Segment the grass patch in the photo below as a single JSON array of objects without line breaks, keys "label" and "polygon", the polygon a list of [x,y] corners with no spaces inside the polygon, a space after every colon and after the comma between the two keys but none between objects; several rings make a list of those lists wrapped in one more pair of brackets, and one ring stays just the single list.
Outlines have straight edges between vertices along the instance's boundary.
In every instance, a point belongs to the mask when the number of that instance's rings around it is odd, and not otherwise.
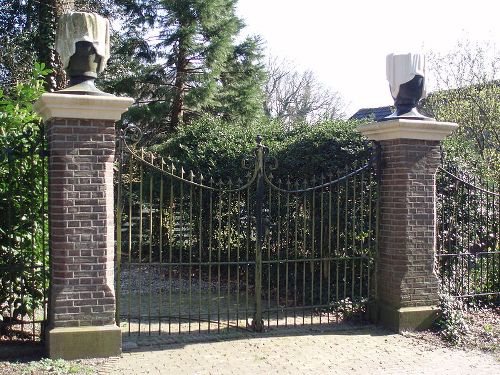
[{"label": "grass patch", "polygon": [[27,363],[23,369],[21,370],[21,374],[25,375],[38,374],[52,374],[56,375],[73,374],[83,375],[95,373],[95,369],[91,366],[82,363],[78,361],[66,361],[61,359],[57,359],[53,360],[52,359],[44,358],[44,359]]}]

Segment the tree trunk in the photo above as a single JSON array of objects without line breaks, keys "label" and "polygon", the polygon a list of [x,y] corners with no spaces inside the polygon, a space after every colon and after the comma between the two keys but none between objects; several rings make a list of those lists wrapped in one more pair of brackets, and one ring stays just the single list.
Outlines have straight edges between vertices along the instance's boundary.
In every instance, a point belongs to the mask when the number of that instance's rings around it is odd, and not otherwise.
[{"label": "tree trunk", "polygon": [[39,25],[37,47],[37,55],[39,62],[44,63],[46,67],[52,69],[52,73],[46,76],[46,91],[51,92],[61,89],[65,87],[67,79],[59,57],[54,48],[58,17],[62,14],[70,11],[74,9],[74,0],[49,0],[42,2],[37,2],[38,10]]},{"label": "tree trunk", "polygon": [[179,37],[178,52],[176,67],[176,74],[174,86],[174,96],[172,104],[170,124],[170,130],[172,131],[176,130],[183,119],[184,111],[184,101],[186,86],[186,71],[188,64],[187,54],[184,37]]}]

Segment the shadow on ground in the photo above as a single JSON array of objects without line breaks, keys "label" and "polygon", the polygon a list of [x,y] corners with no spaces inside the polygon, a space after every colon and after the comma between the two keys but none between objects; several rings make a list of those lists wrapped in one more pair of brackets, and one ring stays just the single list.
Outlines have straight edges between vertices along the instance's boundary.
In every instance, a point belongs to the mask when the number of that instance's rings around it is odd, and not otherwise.
[{"label": "shadow on ground", "polygon": [[219,342],[241,340],[249,340],[257,338],[274,337],[308,336],[325,335],[363,335],[378,336],[391,335],[391,332],[372,324],[358,322],[354,323],[345,322],[338,324],[325,324],[321,325],[315,324],[304,324],[299,326],[277,327],[266,328],[263,332],[255,332],[250,329],[239,328],[223,329],[219,332],[207,333],[197,333],[199,332],[187,333],[164,334],[152,333],[130,334],[124,333],[123,338],[123,351],[126,352],[156,351],[161,350],[178,349],[186,346],[192,344],[211,342]]},{"label": "shadow on ground", "polygon": [[41,359],[45,357],[45,352],[43,344],[39,343],[16,342],[4,341],[0,341],[0,361],[12,361],[25,362],[36,361]]}]

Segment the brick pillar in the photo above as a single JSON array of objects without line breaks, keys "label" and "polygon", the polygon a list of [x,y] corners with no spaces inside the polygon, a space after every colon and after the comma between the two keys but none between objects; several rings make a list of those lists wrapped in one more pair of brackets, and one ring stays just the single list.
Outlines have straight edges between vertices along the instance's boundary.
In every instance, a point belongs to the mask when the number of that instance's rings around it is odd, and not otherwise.
[{"label": "brick pillar", "polygon": [[118,355],[121,351],[121,330],[115,323],[114,254],[114,224],[113,167],[115,152],[115,122],[134,100],[109,96],[92,96],[59,94],[43,94],[34,107],[46,123],[49,154],[49,219],[51,275],[50,280],[48,351],[50,357],[67,359]]},{"label": "brick pillar", "polygon": [[358,130],[368,138],[379,142],[381,147],[380,210],[379,235],[379,249],[377,259],[377,298],[375,312],[376,320],[386,326],[396,331],[423,329],[428,328],[433,322],[437,314],[438,290],[438,278],[434,271],[436,211],[435,204],[435,174],[440,162],[439,144],[442,139],[458,126],[452,123],[398,119],[360,126]]}]

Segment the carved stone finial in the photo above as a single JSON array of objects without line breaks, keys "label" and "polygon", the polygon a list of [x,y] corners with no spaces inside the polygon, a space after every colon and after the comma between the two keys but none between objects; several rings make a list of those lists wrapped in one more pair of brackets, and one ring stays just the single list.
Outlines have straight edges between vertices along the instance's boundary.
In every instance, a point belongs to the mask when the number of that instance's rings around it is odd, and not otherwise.
[{"label": "carved stone finial", "polygon": [[93,83],[98,74],[103,71],[110,56],[110,40],[109,21],[95,13],[77,12],[71,12],[62,15],[59,20],[58,28],[56,36],[56,48],[62,60],[64,68],[70,78],[70,82],[67,88],[59,92],[65,93],[98,95],[109,95],[97,89]]},{"label": "carved stone finial", "polygon": [[386,59],[386,74],[390,87],[391,92],[396,108],[395,112],[382,120],[388,120],[397,118],[412,119],[430,119],[422,115],[417,111],[416,107],[420,99],[426,97],[425,76],[425,58],[423,54],[408,53],[406,54],[389,54]]}]

